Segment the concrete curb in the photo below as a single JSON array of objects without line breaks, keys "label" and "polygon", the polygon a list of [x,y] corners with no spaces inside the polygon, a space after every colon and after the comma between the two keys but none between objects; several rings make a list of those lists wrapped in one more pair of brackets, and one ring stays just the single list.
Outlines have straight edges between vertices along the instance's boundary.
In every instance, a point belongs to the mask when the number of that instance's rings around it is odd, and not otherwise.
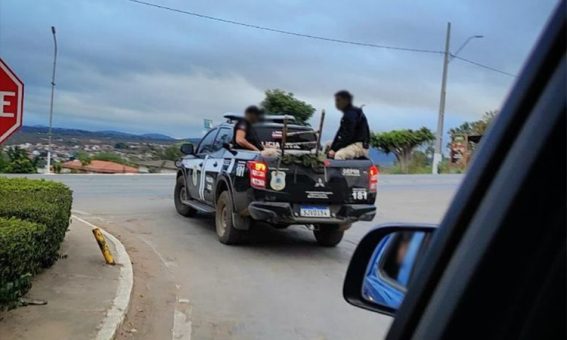
[{"label": "concrete curb", "polygon": [[100,325],[100,328],[96,337],[97,340],[111,340],[115,338],[117,330],[121,325],[128,311],[133,285],[133,271],[130,258],[123,244],[115,237],[111,234],[87,221],[75,215],[72,215],[73,218],[93,228],[99,228],[107,240],[113,244],[116,251],[114,257],[116,262],[120,267],[120,272],[118,280],[118,285],[113,303]]}]

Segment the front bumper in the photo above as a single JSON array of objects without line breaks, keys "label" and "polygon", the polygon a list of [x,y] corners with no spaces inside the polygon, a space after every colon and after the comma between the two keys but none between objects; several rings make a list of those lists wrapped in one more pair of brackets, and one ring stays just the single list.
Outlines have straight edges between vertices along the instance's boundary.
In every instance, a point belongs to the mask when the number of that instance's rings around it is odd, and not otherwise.
[{"label": "front bumper", "polygon": [[372,221],[376,214],[376,206],[368,204],[356,204],[330,205],[331,213],[331,217],[303,217],[299,216],[299,205],[279,202],[253,202],[248,205],[248,210],[251,217],[256,220],[263,221],[275,224],[341,224],[352,223],[358,221]]}]

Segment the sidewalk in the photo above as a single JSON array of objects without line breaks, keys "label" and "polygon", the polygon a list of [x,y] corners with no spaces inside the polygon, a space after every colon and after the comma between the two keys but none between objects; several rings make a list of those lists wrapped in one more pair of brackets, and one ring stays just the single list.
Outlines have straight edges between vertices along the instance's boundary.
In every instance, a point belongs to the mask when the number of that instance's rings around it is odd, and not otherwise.
[{"label": "sidewalk", "polygon": [[[36,299],[45,300],[49,303],[45,305],[20,307],[4,313],[0,313],[0,339],[6,340],[15,339],[40,339],[44,340],[83,339],[95,339],[107,317],[116,319],[116,310],[115,300],[121,276],[121,262],[114,266],[106,265],[91,231],[91,227],[73,218],[70,228],[62,245],[60,254],[67,256],[59,260],[53,266],[34,278],[32,289],[25,297]],[[116,246],[106,237],[112,253],[116,255]]]}]

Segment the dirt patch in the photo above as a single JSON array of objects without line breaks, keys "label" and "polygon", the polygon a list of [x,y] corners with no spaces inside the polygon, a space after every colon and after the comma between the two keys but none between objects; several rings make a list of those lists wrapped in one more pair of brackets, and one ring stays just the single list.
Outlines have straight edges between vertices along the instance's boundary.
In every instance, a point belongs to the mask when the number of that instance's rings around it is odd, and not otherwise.
[{"label": "dirt patch", "polygon": [[110,225],[105,225],[105,229],[117,237],[124,245],[132,261],[134,276],[134,283],[129,310],[123,323],[117,333],[116,339],[167,339],[171,338],[173,322],[173,316],[176,303],[176,287],[168,270],[151,248],[140,237],[137,233]]}]

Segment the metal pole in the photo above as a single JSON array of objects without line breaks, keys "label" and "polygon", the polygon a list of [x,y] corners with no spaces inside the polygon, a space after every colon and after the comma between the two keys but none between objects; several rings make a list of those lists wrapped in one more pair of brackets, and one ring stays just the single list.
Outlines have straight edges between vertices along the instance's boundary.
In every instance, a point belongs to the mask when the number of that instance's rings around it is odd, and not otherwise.
[{"label": "metal pole", "polygon": [[48,145],[47,166],[47,173],[51,173],[51,163],[52,141],[52,124],[53,108],[53,104],[55,85],[56,60],[57,58],[57,44],[55,27],[53,25],[51,28],[54,44],[54,52],[53,67],[51,85],[51,92],[50,111],[49,118],[48,141]]},{"label": "metal pole", "polygon": [[281,152],[280,157],[279,157],[276,169],[276,174],[280,175],[279,174],[281,162],[285,153],[285,145],[287,138],[287,115],[284,115],[284,119],[282,133]]},{"label": "metal pole", "polygon": [[441,90],[439,111],[435,144],[435,149],[433,158],[432,171],[433,174],[438,174],[438,169],[439,163],[442,158],[442,140],[443,135],[444,119],[446,96],[446,88],[448,69],[449,60],[450,52],[449,53],[450,45],[450,39],[451,25],[450,21],[447,25],[446,42],[445,46],[443,70]]},{"label": "metal pole", "polygon": [[287,126],[288,122],[287,115],[284,116],[284,121],[282,134],[281,153],[281,157],[283,158],[285,151],[285,145],[287,141]]},{"label": "metal pole", "polygon": [[323,108],[321,115],[318,133],[317,134],[317,138],[316,151],[315,156],[318,157],[319,153],[321,139],[323,126],[325,117],[325,111]]}]

